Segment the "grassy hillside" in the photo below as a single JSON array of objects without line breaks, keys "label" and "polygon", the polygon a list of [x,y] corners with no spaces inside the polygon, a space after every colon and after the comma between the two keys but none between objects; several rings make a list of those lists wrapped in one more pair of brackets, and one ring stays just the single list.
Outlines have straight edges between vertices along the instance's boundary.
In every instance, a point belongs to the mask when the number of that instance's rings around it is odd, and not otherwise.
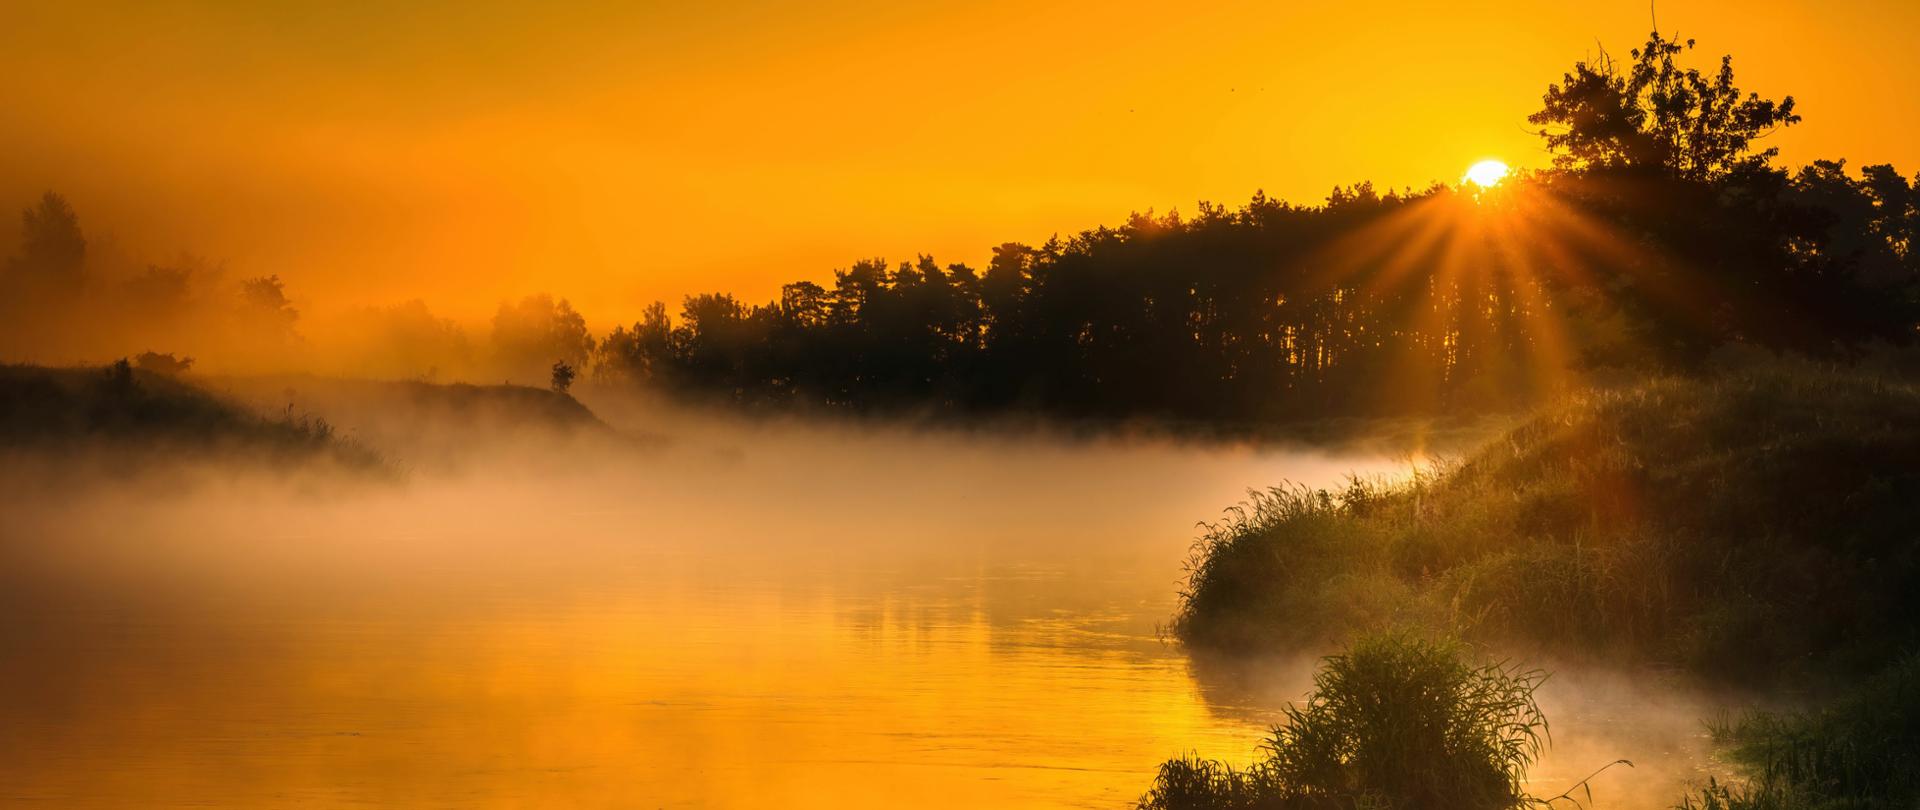
[{"label": "grassy hillside", "polygon": [[599,421],[593,412],[568,395],[541,388],[513,385],[479,385],[318,377],[310,375],[269,375],[245,377],[218,377],[207,380],[207,385],[227,392],[244,401],[267,407],[297,406],[328,413],[339,423],[390,423],[394,432],[410,432],[440,424],[466,425],[481,421],[507,423],[528,428],[600,427]]},{"label": "grassy hillside", "polygon": [[1911,383],[1859,373],[1800,367],[1774,367],[1702,379],[1661,379],[1623,390],[1590,394],[1546,411],[1449,470],[1405,483],[1356,482],[1342,493],[1280,489],[1261,494],[1207,531],[1198,545],[1175,634],[1195,648],[1235,651],[1313,647],[1369,629],[1415,627],[1512,645],[1676,665],[1705,677],[1764,684],[1811,674],[1845,675],[1870,671],[1919,646],[1920,582],[1920,394]]},{"label": "grassy hillside", "polygon": [[369,449],[336,436],[329,422],[309,416],[269,418],[175,378],[134,369],[123,363],[103,367],[59,368],[0,364],[0,449],[66,455],[89,449],[110,448],[119,451],[181,456],[221,453],[277,460],[326,461],[369,470],[385,467],[381,458]]},{"label": "grassy hillside", "polygon": [[330,378],[307,375],[213,377],[204,384],[262,411],[322,413],[343,433],[376,448],[412,469],[456,468],[487,454],[508,449],[538,451],[519,455],[565,459],[569,454],[612,444],[617,437],[593,412],[569,395],[540,388],[510,385],[479,385]]},{"label": "grassy hillside", "polygon": [[[1603,656],[1611,663],[1667,664],[1702,678],[1761,686],[1812,685],[1836,697],[1811,711],[1753,716],[1716,725],[1715,733],[1739,779],[1712,783],[1675,801],[1688,810],[1776,810],[1913,807],[1920,792],[1912,767],[1920,742],[1920,555],[1920,392],[1900,377],[1799,366],[1775,366],[1710,377],[1659,379],[1628,388],[1592,393],[1548,409],[1452,468],[1395,483],[1356,481],[1340,492],[1281,488],[1259,494],[1203,534],[1173,631],[1194,649],[1236,652],[1319,649],[1331,640],[1376,638],[1376,631],[1408,631],[1407,637],[1457,637],[1564,657]],[[1184,759],[1166,763],[1141,806],[1157,808],[1361,806],[1284,774],[1298,717],[1269,743],[1269,758],[1237,772],[1222,763]],[[1460,709],[1480,705],[1455,689],[1340,704],[1348,726],[1374,711],[1413,711],[1431,693],[1457,696],[1432,705]],[[1497,797],[1485,806],[1538,806],[1538,799]],[[1453,756],[1441,760],[1451,769],[1474,765],[1478,759]],[[1360,759],[1344,754],[1328,760],[1351,770]],[[1469,807],[1469,794],[1454,792],[1446,804]],[[1379,740],[1405,736],[1387,727]]]},{"label": "grassy hillside", "polygon": [[491,451],[536,449],[516,457],[565,459],[572,450],[608,444],[615,434],[583,405],[565,394],[529,387],[335,379],[301,376],[182,378],[124,367],[58,368],[0,365],[0,447],[61,453],[85,444],[122,453],[139,450],[181,455],[213,452],[270,457],[270,461],[326,459],[360,467],[448,467]]}]

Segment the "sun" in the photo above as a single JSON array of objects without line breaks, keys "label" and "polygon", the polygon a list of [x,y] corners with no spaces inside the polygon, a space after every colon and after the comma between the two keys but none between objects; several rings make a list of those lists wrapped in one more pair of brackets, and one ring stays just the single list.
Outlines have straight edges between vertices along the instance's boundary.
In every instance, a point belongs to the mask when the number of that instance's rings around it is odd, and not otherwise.
[{"label": "sun", "polygon": [[1492,187],[1498,183],[1509,173],[1510,169],[1506,163],[1496,159],[1486,159],[1475,163],[1468,168],[1462,179],[1482,188]]}]

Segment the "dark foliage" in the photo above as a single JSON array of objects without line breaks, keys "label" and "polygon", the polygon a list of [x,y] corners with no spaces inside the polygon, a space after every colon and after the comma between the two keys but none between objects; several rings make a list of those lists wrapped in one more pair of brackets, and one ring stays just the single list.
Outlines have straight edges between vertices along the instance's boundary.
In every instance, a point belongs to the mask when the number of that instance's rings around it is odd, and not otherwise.
[{"label": "dark foliage", "polygon": [[1759,713],[1714,727],[1716,741],[1728,747],[1731,758],[1747,770],[1745,783],[1712,783],[1682,803],[1681,810],[1893,810],[1920,805],[1920,711],[1920,657],[1909,657],[1817,710],[1786,714]]},{"label": "dark foliage", "polygon": [[551,379],[552,365],[555,360],[572,368],[581,368],[587,361],[595,345],[583,318],[566,299],[557,300],[547,295],[528,296],[516,304],[501,304],[492,321],[492,341],[500,371],[513,378],[532,380]]},{"label": "dark foliage", "polygon": [[372,452],[338,436],[326,419],[288,413],[276,419],[254,415],[237,405],[166,375],[138,369],[124,358],[102,369],[52,369],[32,366],[0,365],[0,450],[65,453],[87,451],[89,442],[108,444],[117,449],[151,451],[162,454],[189,455],[219,451],[258,455],[284,460],[323,460],[358,469],[385,471],[385,462]]},{"label": "dark foliage", "polygon": [[194,361],[192,357],[177,357],[172,353],[161,353],[146,351],[133,358],[134,365],[144,371],[167,375],[181,375],[190,369]]},{"label": "dark foliage", "polygon": [[80,285],[87,243],[71,205],[60,195],[48,190],[37,204],[23,211],[21,252],[8,263],[8,276],[19,286],[42,292],[69,292]]},{"label": "dark foliage", "polygon": [[1910,342],[1920,321],[1920,213],[1913,184],[1888,166],[1869,166],[1854,180],[1839,162],[1819,162],[1794,175],[1771,166],[1772,150],[1755,147],[1770,130],[1799,121],[1792,98],[1774,102],[1736,88],[1729,59],[1708,75],[1675,63],[1690,47],[1656,33],[1623,69],[1607,59],[1581,64],[1548,92],[1537,122],[1560,166],[1474,195],[1444,187],[1380,195],[1369,184],[1335,190],[1323,205],[1298,206],[1259,195],[1239,210],[1203,203],[1194,217],[1144,215],[1041,245],[1001,244],[984,271],[923,256],[894,266],[875,258],[836,272],[832,285],[789,283],[777,300],[754,306],[722,293],[688,297],[676,324],[657,303],[642,322],[613,331],[595,357],[599,374],[742,403],[812,404],[867,410],[914,408],[955,414],[1025,410],[1073,418],[1139,418],[1235,424],[1331,414],[1371,415],[1519,405],[1565,389],[1572,372],[1606,366],[1691,368],[1716,346],[1738,342],[1820,356],[1846,355],[1871,342]]},{"label": "dark foliage", "polygon": [[1342,654],[1328,657],[1314,677],[1314,690],[1304,705],[1292,705],[1265,747],[1266,758],[1241,771],[1214,761],[1185,758],[1168,761],[1139,805],[1144,810],[1225,810],[1232,808],[1319,809],[1328,810],[1450,808],[1461,810],[1497,810],[1542,804],[1525,793],[1526,774],[1542,747],[1547,724],[1532,695],[1545,674],[1498,665],[1471,666],[1458,645],[1394,636],[1364,638]]}]

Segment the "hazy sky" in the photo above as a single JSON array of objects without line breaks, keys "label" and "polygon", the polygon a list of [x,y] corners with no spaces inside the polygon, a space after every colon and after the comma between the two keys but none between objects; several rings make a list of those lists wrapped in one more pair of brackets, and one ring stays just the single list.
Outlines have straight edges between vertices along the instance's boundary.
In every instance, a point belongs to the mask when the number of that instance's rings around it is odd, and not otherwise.
[{"label": "hazy sky", "polygon": [[[1199,198],[1240,204],[1258,187],[1288,199],[1319,201],[1333,184],[1369,179],[1392,187],[1455,179],[1472,160],[1493,155],[1520,166],[1546,162],[1524,121],[1549,81],[1602,44],[1623,56],[1650,29],[1646,2],[1033,3],[445,4],[367,2],[95,5],[0,0],[0,205],[15,210],[46,187],[67,192],[91,232],[155,259],[187,250],[225,261],[237,274],[279,273],[308,311],[423,296],[445,315],[483,318],[501,298],[546,290],[572,298],[598,333],[653,299],[718,289],[769,298],[782,280],[822,277],[864,255],[981,263],[990,245],[1119,221],[1130,209],[1190,210]],[[1730,51],[1746,89],[1797,96],[1807,123],[1774,138],[1792,164],[1832,155],[1920,170],[1920,60],[1914,57],[1920,5],[1910,0],[1661,0],[1660,25],[1701,41],[1701,63]]]}]

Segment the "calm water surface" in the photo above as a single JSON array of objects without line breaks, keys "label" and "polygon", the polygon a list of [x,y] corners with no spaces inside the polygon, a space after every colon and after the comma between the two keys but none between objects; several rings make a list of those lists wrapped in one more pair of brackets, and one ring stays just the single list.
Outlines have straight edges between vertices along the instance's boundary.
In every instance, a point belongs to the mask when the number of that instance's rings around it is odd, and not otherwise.
[{"label": "calm water surface", "polygon": [[284,482],[228,481],[187,486],[103,486],[93,495],[11,502],[6,517],[0,710],[0,803],[65,807],[298,806],[599,807],[1127,806],[1160,760],[1185,750],[1242,760],[1249,757],[1273,709],[1203,692],[1183,655],[1156,632],[1170,614],[1194,524],[1241,497],[1244,487],[1290,479],[1329,484],[1349,470],[1395,467],[1391,460],[1243,449],[780,434],[773,430],[572,465],[540,461],[461,475],[419,475],[401,488],[313,492]]}]

